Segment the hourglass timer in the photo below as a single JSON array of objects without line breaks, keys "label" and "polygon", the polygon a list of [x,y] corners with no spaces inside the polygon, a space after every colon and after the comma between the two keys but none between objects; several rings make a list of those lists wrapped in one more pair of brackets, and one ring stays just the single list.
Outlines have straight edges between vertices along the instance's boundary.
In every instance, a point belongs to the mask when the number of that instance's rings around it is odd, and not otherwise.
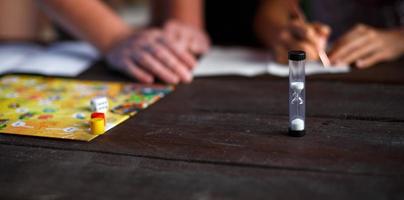
[{"label": "hourglass timer", "polygon": [[288,55],[289,59],[289,135],[293,136],[300,137],[305,135],[305,60],[306,56],[304,51],[290,51]]}]

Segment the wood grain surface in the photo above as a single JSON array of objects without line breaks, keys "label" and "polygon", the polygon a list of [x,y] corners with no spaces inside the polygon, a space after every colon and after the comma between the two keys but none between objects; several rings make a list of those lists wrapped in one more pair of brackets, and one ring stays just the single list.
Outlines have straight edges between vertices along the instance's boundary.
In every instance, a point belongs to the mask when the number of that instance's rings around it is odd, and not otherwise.
[{"label": "wood grain surface", "polygon": [[[154,105],[90,143],[8,135],[0,135],[0,199],[72,199],[79,197],[87,199],[270,199],[404,199],[404,59],[395,62],[382,64],[368,70],[355,70],[349,74],[337,75],[318,75],[308,78],[306,95],[307,105],[306,137],[296,138],[287,136],[288,116],[288,80],[270,76],[261,76],[253,78],[227,77],[197,79],[191,84],[178,86],[176,91]],[[98,63],[78,79],[114,81],[130,81],[118,74],[107,70],[104,63]]]}]

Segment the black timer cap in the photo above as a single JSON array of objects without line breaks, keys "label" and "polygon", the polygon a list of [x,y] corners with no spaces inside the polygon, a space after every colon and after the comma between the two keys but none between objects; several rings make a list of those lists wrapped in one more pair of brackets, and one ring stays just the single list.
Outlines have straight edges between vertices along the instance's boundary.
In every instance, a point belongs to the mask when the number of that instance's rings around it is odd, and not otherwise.
[{"label": "black timer cap", "polygon": [[297,61],[301,61],[306,59],[306,55],[304,51],[300,51],[292,50],[294,51],[290,51],[289,50],[288,55],[289,60]]}]

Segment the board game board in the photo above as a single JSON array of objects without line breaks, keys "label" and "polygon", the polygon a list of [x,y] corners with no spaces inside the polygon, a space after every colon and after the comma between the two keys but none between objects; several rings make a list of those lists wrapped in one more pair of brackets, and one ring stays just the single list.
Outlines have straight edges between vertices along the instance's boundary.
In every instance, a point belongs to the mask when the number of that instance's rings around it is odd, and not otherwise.
[{"label": "board game board", "polygon": [[116,126],[141,110],[152,104],[173,90],[173,86],[161,85],[148,85],[129,83],[73,80],[57,78],[50,78],[35,76],[8,75],[0,78],[0,133],[59,138],[76,140],[89,141],[98,136],[90,134],[89,121],[91,113],[90,106],[91,99],[98,96],[107,96],[109,103],[109,109],[106,114],[106,131]]}]

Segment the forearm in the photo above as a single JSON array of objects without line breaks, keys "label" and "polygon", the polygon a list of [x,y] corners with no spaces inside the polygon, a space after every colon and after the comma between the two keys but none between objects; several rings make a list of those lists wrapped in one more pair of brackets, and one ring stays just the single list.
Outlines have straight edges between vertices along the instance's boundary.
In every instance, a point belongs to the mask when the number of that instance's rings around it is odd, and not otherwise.
[{"label": "forearm", "polygon": [[35,6],[34,2],[30,1],[0,1],[0,39],[5,40],[36,40],[38,39],[40,23],[39,22],[39,15],[38,11]]},{"label": "forearm", "polygon": [[152,0],[152,17],[156,23],[162,23],[168,19],[175,19],[188,25],[198,28],[203,29],[204,25],[204,4],[203,0]]},{"label": "forearm", "polygon": [[109,8],[100,1],[96,0],[37,0],[37,1],[45,11],[49,15],[64,28],[80,39],[88,41],[98,48],[103,53],[111,49],[114,44],[127,37],[128,37],[131,32],[130,27],[126,24]]}]

